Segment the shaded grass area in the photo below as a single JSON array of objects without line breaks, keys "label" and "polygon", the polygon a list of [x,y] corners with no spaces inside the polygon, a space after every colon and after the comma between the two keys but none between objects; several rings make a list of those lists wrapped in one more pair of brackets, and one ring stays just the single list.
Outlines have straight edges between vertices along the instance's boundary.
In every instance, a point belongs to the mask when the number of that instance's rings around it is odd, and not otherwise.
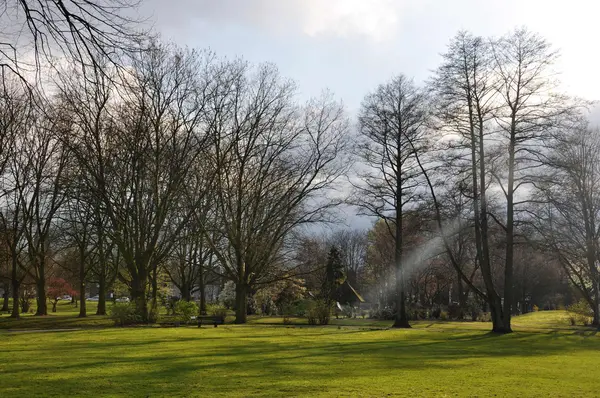
[{"label": "shaded grass area", "polygon": [[69,302],[63,301],[59,301],[56,314],[49,312],[49,316],[34,316],[33,313],[27,313],[21,314],[21,319],[15,319],[9,318],[10,313],[6,313],[0,314],[0,329],[52,329],[98,327],[108,327],[114,324],[107,316],[96,316],[97,302],[86,302],[86,309],[88,316],[85,318],[78,318],[79,309]]},{"label": "shaded grass area", "polygon": [[359,327],[304,327],[260,325],[228,325],[217,328],[116,328],[58,333],[17,333],[3,332],[0,336],[0,397],[48,396],[55,397],[74,396],[183,397],[194,396],[263,397],[286,396],[470,396],[499,396],[580,397],[597,396],[600,388],[600,371],[597,367],[600,338],[592,329],[562,329],[560,312],[548,312],[517,318],[522,324],[559,326],[550,332],[520,332],[499,337],[478,329],[467,330],[457,329],[460,323],[424,323],[411,330],[369,330]]},{"label": "shaded grass area", "polygon": [[[112,327],[115,323],[106,316],[96,316],[97,302],[87,302],[87,308],[88,318],[78,318],[79,309],[68,302],[63,301],[58,304],[56,313],[52,313],[44,317],[38,317],[31,314],[22,314],[21,319],[11,319],[8,314],[0,314],[0,330],[21,330]],[[569,322],[567,311],[543,311],[519,316],[513,318],[514,329],[522,331],[572,330],[588,330],[588,327],[572,327]],[[414,329],[435,327],[437,329],[458,330],[491,330],[491,323],[485,322],[452,322],[432,320],[410,322]],[[373,328],[388,328],[392,325],[392,321],[357,318],[353,319],[343,318],[338,319],[331,318],[330,326]],[[283,318],[278,316],[249,316],[249,323],[257,325],[294,326],[307,326],[307,318],[289,318],[289,324],[284,325]],[[159,319],[161,323],[171,323],[178,320],[171,316],[166,316],[163,309]],[[233,323],[235,317],[232,312],[226,319],[226,323]],[[107,308],[110,308],[111,303],[107,303]]]}]

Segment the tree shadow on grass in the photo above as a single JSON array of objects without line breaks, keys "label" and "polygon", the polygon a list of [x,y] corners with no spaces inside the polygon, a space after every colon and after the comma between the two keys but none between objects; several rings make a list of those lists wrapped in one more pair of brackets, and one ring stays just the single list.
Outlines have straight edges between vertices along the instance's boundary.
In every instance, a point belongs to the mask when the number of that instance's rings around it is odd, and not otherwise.
[{"label": "tree shadow on grass", "polygon": [[[290,330],[257,327],[216,330],[196,333],[186,329],[185,335],[171,334],[166,336],[161,332],[157,336],[127,335],[121,340],[112,333],[108,333],[109,340],[61,340],[59,336],[46,347],[51,351],[68,350],[68,356],[79,360],[57,362],[47,355],[29,363],[21,362],[13,368],[7,368],[2,372],[7,376],[26,371],[33,375],[47,372],[49,368],[58,373],[55,379],[39,381],[50,391],[83,391],[104,388],[124,388],[137,393],[164,396],[190,396],[202,391],[206,396],[239,393],[241,389],[247,389],[248,395],[262,395],[260,387],[268,383],[283,395],[308,394],[318,385],[325,393],[343,380],[351,381],[368,375],[387,374],[405,374],[409,372],[459,372],[466,368],[472,369],[472,362],[495,358],[516,358],[568,354],[600,348],[600,340],[588,338],[596,334],[538,333],[517,333],[501,336],[484,332],[454,333],[444,330],[440,332],[339,330],[334,329]],[[20,396],[32,396],[38,393],[39,383],[21,385]],[[3,353],[18,359],[21,347],[8,346]],[[119,371],[106,376],[109,367]],[[274,395],[272,390],[264,396]]]}]

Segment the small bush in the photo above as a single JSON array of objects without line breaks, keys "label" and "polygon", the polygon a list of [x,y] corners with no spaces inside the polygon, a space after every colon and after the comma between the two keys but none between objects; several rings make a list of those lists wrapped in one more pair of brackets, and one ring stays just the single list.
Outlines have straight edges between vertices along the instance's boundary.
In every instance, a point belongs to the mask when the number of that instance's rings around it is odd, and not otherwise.
[{"label": "small bush", "polygon": [[572,325],[579,324],[577,323],[587,326],[591,323],[591,319],[593,316],[593,312],[587,301],[582,299],[578,302],[568,307],[568,311],[570,314],[570,318],[574,318],[576,324],[571,323]]},{"label": "small bush", "polygon": [[358,310],[353,307],[349,305],[345,306],[344,305],[342,313],[344,317],[349,318],[356,318],[357,311]]},{"label": "small bush", "polygon": [[383,320],[393,320],[394,318],[394,314],[392,309],[388,307],[384,307],[386,308],[376,309],[371,311],[370,314],[370,318],[374,319]]},{"label": "small bush", "polygon": [[481,322],[491,322],[491,314],[488,312],[483,312],[479,314],[478,320]]},{"label": "small bush", "polygon": [[175,315],[177,315],[181,322],[188,323],[191,321],[191,317],[197,315],[199,310],[198,305],[194,302],[190,302],[183,300],[181,300],[176,303],[174,308],[175,310]]},{"label": "small bush", "polygon": [[134,324],[141,320],[139,316],[136,313],[135,305],[132,303],[115,303],[110,307],[109,312],[109,317],[114,321],[116,326],[122,326]]},{"label": "small bush", "polygon": [[293,305],[289,304],[284,304],[286,305],[281,305],[279,312],[283,317],[283,323],[287,325],[292,323],[291,319],[291,315],[294,313],[294,309]]},{"label": "small bush", "polygon": [[533,305],[532,310],[533,312],[537,312],[539,311],[539,307],[537,305]]},{"label": "small bush", "polygon": [[463,308],[459,305],[453,303],[448,306],[448,315],[449,319],[459,320],[463,320],[464,316],[464,312]]},{"label": "small bush", "polygon": [[431,313],[432,318],[437,319],[439,319],[441,315],[441,311],[442,312],[440,308],[435,308]]},{"label": "small bush", "polygon": [[327,304],[324,300],[314,300],[309,303],[307,310],[307,317],[309,325],[326,325],[329,323],[331,311],[331,305]]},{"label": "small bush", "polygon": [[150,310],[149,311],[148,318],[148,322],[151,323],[155,323],[158,321],[159,315],[159,311],[158,306],[152,306]]},{"label": "small bush", "polygon": [[577,320],[575,316],[574,315],[570,315],[569,317],[569,321],[571,326],[575,326],[577,322]]},{"label": "small bush", "polygon": [[227,318],[228,310],[225,306],[212,304],[211,305],[207,305],[206,311],[209,315],[213,316],[222,317],[223,319]]},{"label": "small bush", "polygon": [[445,321],[449,320],[449,315],[447,311],[441,311],[440,314],[440,320]]}]

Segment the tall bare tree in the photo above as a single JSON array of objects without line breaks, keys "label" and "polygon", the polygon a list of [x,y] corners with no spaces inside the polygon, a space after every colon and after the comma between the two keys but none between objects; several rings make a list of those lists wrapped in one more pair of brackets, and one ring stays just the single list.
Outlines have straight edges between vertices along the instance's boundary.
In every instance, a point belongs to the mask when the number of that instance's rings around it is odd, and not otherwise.
[{"label": "tall bare tree", "polygon": [[[437,133],[448,136],[448,144],[444,151],[452,154],[447,161],[456,172],[459,184],[469,187],[472,207],[477,259],[485,286],[485,297],[491,311],[494,332],[509,332],[510,328],[505,322],[501,297],[494,282],[493,273],[490,257],[489,228],[490,213],[488,203],[490,198],[488,193],[490,172],[488,151],[490,146],[486,141],[492,131],[491,122],[495,108],[496,86],[490,43],[483,38],[474,36],[466,32],[460,32],[451,42],[442,64],[437,70],[431,82],[431,88],[436,118],[439,123],[434,126]],[[446,243],[451,260],[464,282],[475,288],[461,269]],[[437,202],[432,181],[428,180],[434,202]],[[442,216],[439,209],[439,204],[436,204],[438,222]]]},{"label": "tall bare tree", "polygon": [[593,324],[599,325],[600,313],[600,280],[599,276],[600,250],[600,132],[589,127],[586,121],[582,121],[560,133],[554,142],[552,151],[547,158],[547,168],[546,180],[538,183],[537,205],[529,207],[529,212],[534,216],[533,221],[540,238],[540,246],[551,253],[558,261],[566,272],[572,284],[593,310]]},{"label": "tall bare tree", "polygon": [[[212,54],[178,49],[174,46],[155,43],[147,50],[134,55],[130,74],[117,86],[111,86],[111,81],[98,73],[92,82],[83,78],[63,84],[62,90],[78,129],[67,139],[80,166],[85,170],[87,189],[101,206],[110,226],[107,230],[108,238],[115,243],[123,260],[124,270],[118,277],[129,286],[139,314],[145,322],[154,311],[149,311],[147,299],[147,283],[152,280],[152,309],[156,306],[156,276],[158,267],[170,253],[180,233],[194,212],[195,206],[191,206],[187,214],[179,212],[180,203],[191,198],[187,185],[187,179],[199,159],[210,159],[210,154],[206,151],[211,121],[206,116],[206,105],[214,84],[211,74]],[[194,201],[200,202],[207,191],[195,191]]]},{"label": "tall bare tree", "polygon": [[416,87],[411,80],[400,74],[387,83],[381,85],[364,99],[359,116],[360,138],[358,157],[365,171],[359,173],[360,182],[355,185],[354,203],[361,208],[362,213],[383,219],[395,241],[396,313],[394,327],[410,327],[406,310],[405,281],[403,266],[403,209],[416,204],[420,195],[419,188],[422,184],[421,171],[416,161],[415,155],[422,150],[425,142],[425,125],[427,114],[426,109],[427,101],[424,92]]},{"label": "tall bare tree", "polygon": [[514,251],[516,230],[520,208],[530,200],[525,196],[518,197],[520,190],[534,184],[537,178],[537,171],[545,164],[547,142],[557,127],[575,108],[572,101],[557,91],[558,82],[552,69],[558,54],[545,39],[524,29],[519,29],[493,42],[494,70],[497,80],[495,87],[497,102],[495,118],[502,140],[501,145],[506,149],[501,151],[500,164],[494,164],[492,175],[506,198],[506,213],[505,222],[502,226],[506,233],[506,248],[504,272],[504,291],[503,314],[505,331],[511,331],[511,316],[514,309],[513,287],[514,283]]}]

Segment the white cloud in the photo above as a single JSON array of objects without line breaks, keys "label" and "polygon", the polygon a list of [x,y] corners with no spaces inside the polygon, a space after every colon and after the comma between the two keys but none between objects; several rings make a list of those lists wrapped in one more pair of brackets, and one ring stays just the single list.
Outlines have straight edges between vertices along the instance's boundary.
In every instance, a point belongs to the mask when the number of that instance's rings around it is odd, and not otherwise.
[{"label": "white cloud", "polygon": [[335,36],[344,37],[355,35],[365,36],[376,41],[392,38],[398,27],[399,17],[399,10],[398,1],[388,0],[309,0],[303,2],[306,11],[303,32],[310,36],[317,36],[321,34],[331,34]]},{"label": "white cloud", "polygon": [[307,35],[311,37],[328,36],[348,38],[348,37],[359,36],[375,41],[382,41],[393,37],[398,27],[400,6],[405,1],[393,0],[218,0],[173,0],[167,4],[164,0],[149,0],[145,4],[146,9],[151,10],[159,24],[179,28],[192,18],[214,24],[222,23],[251,26],[270,33]]}]

